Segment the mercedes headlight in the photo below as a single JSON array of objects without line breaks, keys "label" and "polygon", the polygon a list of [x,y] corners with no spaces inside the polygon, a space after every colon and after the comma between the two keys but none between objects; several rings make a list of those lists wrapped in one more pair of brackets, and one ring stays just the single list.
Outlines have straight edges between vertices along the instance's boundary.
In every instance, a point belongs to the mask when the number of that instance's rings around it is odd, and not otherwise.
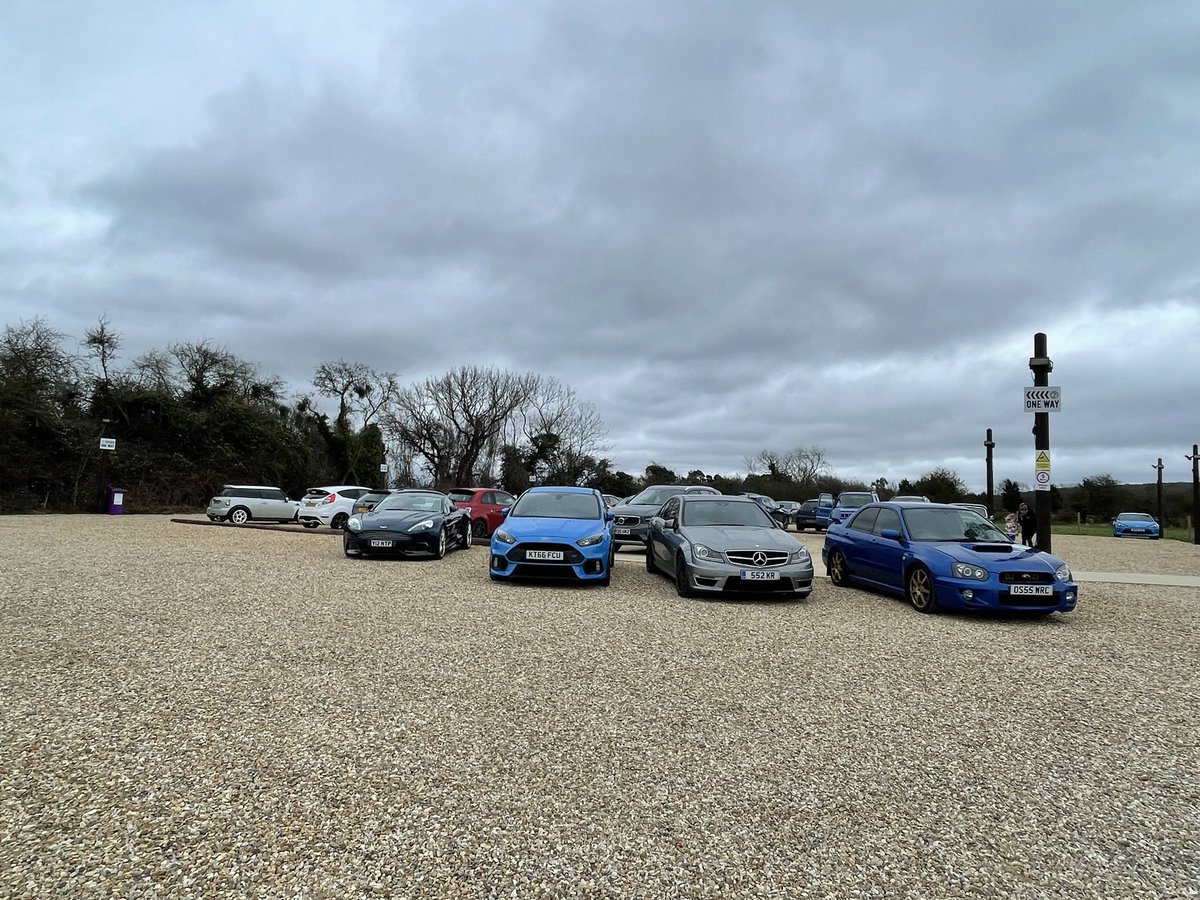
[{"label": "mercedes headlight", "polygon": [[1055,575],[1058,580],[1064,582],[1070,581],[1072,576],[1068,566],[1064,564],[1056,570]]},{"label": "mercedes headlight", "polygon": [[496,530],[493,535],[495,539],[504,544],[516,544],[516,539],[503,530]]},{"label": "mercedes headlight", "polygon": [[433,529],[434,525],[434,520],[430,518],[415,524],[407,529],[409,533]]},{"label": "mercedes headlight", "polygon": [[718,551],[701,544],[694,544],[692,548],[693,555],[698,561],[709,562],[723,562],[724,558],[722,553]]},{"label": "mercedes headlight", "polygon": [[605,533],[601,532],[580,539],[576,542],[578,546],[585,547],[594,546],[601,543],[605,537]]},{"label": "mercedes headlight", "polygon": [[808,549],[804,546],[800,546],[792,553],[791,560],[792,563],[802,563],[808,561],[810,556]]},{"label": "mercedes headlight", "polygon": [[957,578],[970,579],[984,581],[988,579],[989,575],[988,571],[982,567],[967,563],[957,562],[952,565],[953,576]]}]

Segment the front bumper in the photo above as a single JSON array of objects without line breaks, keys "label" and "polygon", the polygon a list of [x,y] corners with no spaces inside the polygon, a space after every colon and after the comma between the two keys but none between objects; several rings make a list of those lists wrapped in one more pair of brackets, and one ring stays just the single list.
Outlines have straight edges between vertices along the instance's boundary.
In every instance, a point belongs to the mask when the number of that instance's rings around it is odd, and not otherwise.
[{"label": "front bumper", "polygon": [[936,597],[940,606],[947,608],[999,611],[1052,612],[1069,612],[1075,609],[1078,601],[1078,585],[1073,582],[1055,582],[1051,585],[1052,591],[1050,595],[1014,595],[1011,590],[1014,585],[1002,584],[995,576],[984,582],[967,579],[943,578],[935,580]]},{"label": "front bumper", "polygon": [[[689,563],[691,586],[698,592],[717,594],[728,593],[806,597],[811,593],[814,574],[811,556],[806,563],[792,563],[766,569],[747,569],[727,563],[693,561]],[[741,577],[743,572],[768,573],[778,573],[778,580],[754,580]]]},{"label": "front bumper", "polygon": [[1157,538],[1160,534],[1159,528],[1142,526],[1141,527],[1123,526],[1114,526],[1113,533],[1113,537],[1134,537]]},{"label": "front bumper", "polygon": [[343,541],[344,551],[350,555],[390,555],[397,556],[420,555],[436,555],[439,538],[439,532],[437,528],[413,533],[380,530],[351,532],[347,530],[343,532]]},{"label": "front bumper", "polygon": [[649,529],[649,523],[647,519],[643,519],[640,523],[633,525],[613,525],[613,542],[617,544],[632,543],[644,544],[648,541]]},{"label": "front bumper", "polygon": [[[596,581],[605,578],[609,573],[609,561],[613,545],[607,540],[593,546],[583,547],[570,543],[521,541],[509,545],[494,539],[491,544],[489,559],[489,571],[494,578],[525,578],[572,579],[582,582]],[[531,559],[528,551],[538,552],[561,553],[562,559]]]}]

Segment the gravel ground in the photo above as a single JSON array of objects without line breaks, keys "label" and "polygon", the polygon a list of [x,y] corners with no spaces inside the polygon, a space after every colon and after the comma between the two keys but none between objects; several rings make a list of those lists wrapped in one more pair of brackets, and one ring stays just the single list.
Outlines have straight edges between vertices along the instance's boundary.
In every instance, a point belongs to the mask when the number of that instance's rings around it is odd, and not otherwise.
[{"label": "gravel ground", "polygon": [[[624,551],[610,589],[492,585],[480,546],[433,562],[345,561],[336,535],[171,524],[166,517],[0,517],[0,897],[435,897],[1170,898],[1200,896],[1200,589],[1087,584],[1076,612],[1038,620],[950,615],[923,617],[891,597],[817,584],[809,601],[684,602],[666,579],[646,575],[639,554]],[[1200,574],[1200,548],[1178,543],[1056,537],[1054,549],[1077,569]]]}]

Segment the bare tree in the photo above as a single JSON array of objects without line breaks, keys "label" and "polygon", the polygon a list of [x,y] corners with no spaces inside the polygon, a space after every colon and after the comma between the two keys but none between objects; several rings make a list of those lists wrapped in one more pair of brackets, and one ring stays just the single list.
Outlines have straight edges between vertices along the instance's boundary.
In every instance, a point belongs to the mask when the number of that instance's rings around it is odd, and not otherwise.
[{"label": "bare tree", "polygon": [[495,445],[509,419],[529,398],[537,384],[537,376],[485,368],[463,366],[436,378],[430,378],[400,391],[393,406],[381,416],[381,424],[385,433],[411,449],[424,462],[436,486],[465,485],[473,480],[485,451]]},{"label": "bare tree", "polygon": [[100,381],[105,385],[110,384],[112,379],[111,367],[121,346],[120,336],[110,328],[110,324],[106,315],[101,315],[95,327],[87,330],[82,344],[84,348],[84,356],[95,360],[100,368]]},{"label": "bare tree", "polygon": [[337,399],[339,404],[337,422],[339,428],[345,431],[361,429],[376,420],[379,415],[394,402],[399,392],[397,376],[393,373],[377,371],[363,364],[340,360],[330,363],[324,363],[317,368],[313,381],[314,386],[319,394]]},{"label": "bare tree", "polygon": [[[508,444],[548,447],[545,463],[552,477],[562,480],[574,481],[585,475],[596,458],[611,448],[606,442],[607,431],[598,412],[591,403],[580,400],[575,390],[553,378],[539,376],[527,402],[515,411],[507,430]],[[552,434],[557,440],[549,444],[545,438]]]}]

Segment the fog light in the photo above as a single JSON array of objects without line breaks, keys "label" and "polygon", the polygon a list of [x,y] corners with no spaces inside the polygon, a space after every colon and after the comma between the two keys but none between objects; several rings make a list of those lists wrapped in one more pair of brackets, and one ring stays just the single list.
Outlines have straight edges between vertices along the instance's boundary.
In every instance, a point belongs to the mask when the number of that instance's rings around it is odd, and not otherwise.
[{"label": "fog light", "polygon": [[1069,591],[1065,593],[1065,598],[1067,601],[1071,601],[1075,600],[1075,594]]},{"label": "fog light", "polygon": [[491,568],[497,570],[504,570],[507,566],[507,561],[504,557],[497,555],[493,555],[491,561]]},{"label": "fog light", "polygon": [[963,599],[968,600],[972,600],[974,596],[973,590],[966,589],[961,592]]}]

